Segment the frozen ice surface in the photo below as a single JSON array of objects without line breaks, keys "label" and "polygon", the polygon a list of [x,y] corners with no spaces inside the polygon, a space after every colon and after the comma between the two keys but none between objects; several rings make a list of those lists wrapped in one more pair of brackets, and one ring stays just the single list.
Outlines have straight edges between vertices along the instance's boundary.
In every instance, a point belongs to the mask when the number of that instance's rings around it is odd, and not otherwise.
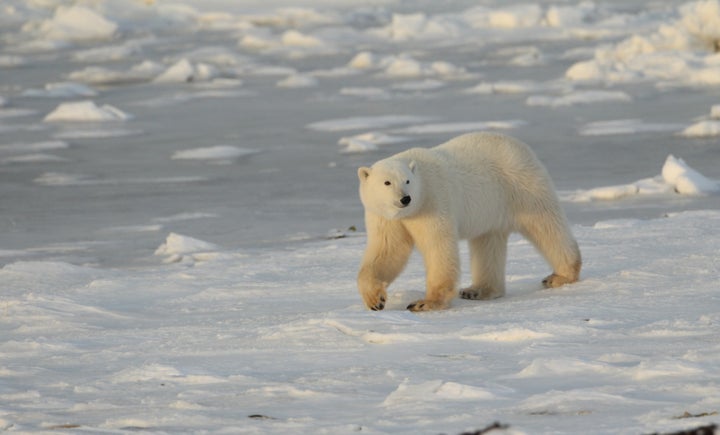
[{"label": "frozen ice surface", "polygon": [[[505,434],[629,434],[667,432],[718,422],[718,256],[720,215],[718,134],[718,1],[511,1],[507,2],[355,0],[292,0],[43,1],[3,0],[0,11],[0,430],[20,432],[289,433],[457,433],[482,429],[496,420],[510,425]],[[449,311],[414,315],[403,308],[424,293],[423,261],[415,256],[392,288],[385,312],[365,312],[353,283],[364,245],[363,211],[357,196],[356,169],[412,146],[428,147],[477,128],[507,132],[530,144],[553,177],[585,258],[582,281],[565,289],[539,290],[548,268],[527,242],[512,237],[508,266],[508,297],[483,304],[457,300]],[[68,122],[42,122],[60,108]]]}]

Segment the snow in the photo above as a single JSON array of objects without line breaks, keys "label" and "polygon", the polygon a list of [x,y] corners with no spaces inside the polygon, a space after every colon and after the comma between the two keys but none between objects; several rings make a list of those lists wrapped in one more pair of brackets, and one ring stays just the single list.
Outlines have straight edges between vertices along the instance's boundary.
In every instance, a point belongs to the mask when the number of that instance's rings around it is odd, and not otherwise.
[{"label": "snow", "polygon": [[[571,433],[580,425],[589,433],[639,433],[686,428],[714,421],[712,416],[681,420],[683,413],[711,413],[719,404],[712,394],[717,378],[718,351],[714,338],[719,334],[716,291],[713,282],[720,224],[720,212],[679,213],[650,221],[605,222],[593,227],[574,227],[586,257],[585,277],[578,285],[542,291],[538,282],[546,266],[526,241],[512,239],[508,269],[510,291],[506,298],[490,302],[456,301],[448,311],[418,315],[402,311],[369,312],[362,308],[352,284],[355,271],[345,265],[356,260],[364,242],[362,236],[319,242],[289,250],[262,252],[231,251],[185,236],[171,234],[158,250],[160,255],[224,254],[137,270],[102,269],[59,262],[17,261],[2,268],[5,342],[0,346],[5,381],[2,393],[4,425],[25,432],[66,424],[87,431],[123,431],[130,427],[164,431],[341,432],[351,430],[374,433],[457,433],[501,421],[519,435],[552,427],[554,432]],[[423,281],[422,264],[414,260],[394,289],[406,296]],[[672,251],[647,249],[660,235]]]},{"label": "snow", "polygon": [[378,132],[370,132],[342,138],[337,143],[345,147],[339,151],[346,154],[355,153],[360,153],[374,151],[378,150],[379,146],[401,143],[412,140],[408,137],[390,135]]},{"label": "snow", "polygon": [[179,151],[173,154],[172,159],[181,160],[193,160],[216,161],[230,161],[252,155],[259,152],[256,150],[242,148],[230,145],[216,145],[216,146],[197,148]]},{"label": "snow", "polygon": [[720,181],[709,179],[691,167],[683,159],[670,155],[666,159],[659,176],[643,179],[629,184],[599,187],[584,191],[578,191],[565,198],[570,201],[615,200],[636,195],[654,195],[675,193],[683,195],[706,195],[720,191]]},{"label": "snow", "polygon": [[[718,251],[720,232],[719,76],[720,2],[716,0],[657,2],[514,0],[504,2],[357,0],[194,0],[132,1],[2,0],[0,12],[0,431],[27,433],[346,433],[397,434],[474,432],[499,421],[498,434],[620,434],[665,433],[719,422]],[[424,266],[417,254],[391,288],[385,312],[365,311],[354,283],[366,238],[355,170],[410,147],[433,146],[461,133],[486,129],[505,131],[530,144],[549,169],[582,251],[585,263],[580,283],[552,290],[540,289],[549,268],[529,243],[514,235],[510,240],[506,297],[488,302],[456,300],[448,311],[414,314],[404,308],[424,294]],[[470,281],[467,246],[461,243],[463,284]]]},{"label": "snow", "polygon": [[691,137],[707,137],[716,136],[720,135],[720,121],[707,120],[705,121],[701,121],[686,128],[680,134],[684,136]]},{"label": "snow", "polygon": [[552,107],[571,106],[579,104],[588,104],[604,102],[628,102],[632,101],[632,97],[626,93],[621,91],[614,91],[593,90],[589,91],[573,92],[558,97],[537,95],[528,97],[526,104],[530,106],[547,106]]},{"label": "snow", "polygon": [[50,39],[73,41],[104,40],[111,39],[116,33],[118,29],[117,24],[109,20],[94,10],[81,6],[59,6],[56,10],[52,18],[39,23],[37,32]]},{"label": "snow", "polygon": [[28,89],[23,92],[23,96],[34,97],[61,98],[88,97],[95,97],[99,94],[95,90],[81,83],[69,82],[60,82],[58,83],[49,83],[44,86],[44,89]]},{"label": "snow", "polygon": [[322,131],[343,131],[365,129],[369,129],[429,121],[432,118],[409,115],[384,115],[382,116],[354,117],[333,119],[315,122],[307,125],[307,129]]},{"label": "snow", "polygon": [[601,121],[592,122],[582,126],[579,130],[579,134],[586,136],[598,136],[609,135],[663,132],[675,132],[681,130],[685,125],[677,123],[650,123],[637,119],[621,119],[623,120]]},{"label": "snow", "polygon": [[132,118],[132,116],[111,105],[98,106],[92,101],[82,101],[78,102],[72,102],[62,103],[53,111],[44,118],[44,122],[93,122],[116,121],[125,121]]}]

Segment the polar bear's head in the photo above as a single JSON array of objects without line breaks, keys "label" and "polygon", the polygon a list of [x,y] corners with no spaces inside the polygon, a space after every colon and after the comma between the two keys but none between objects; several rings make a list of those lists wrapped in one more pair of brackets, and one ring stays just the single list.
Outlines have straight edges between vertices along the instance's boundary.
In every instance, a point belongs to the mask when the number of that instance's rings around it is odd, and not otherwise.
[{"label": "polar bear's head", "polygon": [[358,169],[358,175],[360,182],[360,196],[365,209],[388,219],[400,219],[411,216],[420,209],[421,189],[420,181],[416,173],[416,163],[391,158],[379,161],[370,168],[362,167]]}]

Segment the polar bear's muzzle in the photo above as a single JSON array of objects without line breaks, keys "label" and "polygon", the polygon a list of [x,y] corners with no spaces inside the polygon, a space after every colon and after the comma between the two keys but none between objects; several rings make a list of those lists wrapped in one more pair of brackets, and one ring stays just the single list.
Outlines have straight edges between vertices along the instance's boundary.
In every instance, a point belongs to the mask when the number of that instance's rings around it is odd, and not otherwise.
[{"label": "polar bear's muzzle", "polygon": [[402,208],[406,207],[410,204],[411,200],[411,196],[407,195],[404,195],[400,200],[401,206]]}]

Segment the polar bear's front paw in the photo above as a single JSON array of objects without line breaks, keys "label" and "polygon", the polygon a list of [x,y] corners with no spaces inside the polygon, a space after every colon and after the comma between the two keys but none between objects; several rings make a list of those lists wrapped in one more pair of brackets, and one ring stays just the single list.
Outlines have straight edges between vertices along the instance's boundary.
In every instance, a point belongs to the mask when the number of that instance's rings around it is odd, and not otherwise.
[{"label": "polar bear's front paw", "polygon": [[407,306],[408,311],[417,312],[436,310],[439,310],[447,308],[447,304],[442,302],[425,300],[421,300],[414,302]]},{"label": "polar bear's front paw", "polygon": [[387,297],[387,293],[383,290],[379,290],[373,294],[365,295],[364,296],[365,303],[368,309],[375,311],[380,311],[384,309]]},{"label": "polar bear's front paw", "polygon": [[459,294],[460,298],[470,300],[489,300],[499,298],[503,296],[505,292],[497,290],[484,288],[481,289],[467,288],[461,290]]}]

